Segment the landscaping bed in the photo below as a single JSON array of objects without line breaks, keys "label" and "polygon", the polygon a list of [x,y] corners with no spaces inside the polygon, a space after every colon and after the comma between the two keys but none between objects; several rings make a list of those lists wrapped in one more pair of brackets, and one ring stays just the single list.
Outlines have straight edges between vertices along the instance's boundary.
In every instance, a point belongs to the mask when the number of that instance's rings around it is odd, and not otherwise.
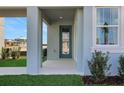
[{"label": "landscaping bed", "polygon": [[124,81],[121,77],[117,76],[109,76],[107,77],[103,80],[94,80],[92,76],[82,76],[84,77],[80,77],[82,78],[82,82],[84,82],[84,85],[123,85],[124,83]]},{"label": "landscaping bed", "polygon": [[81,86],[82,84],[82,82],[79,75],[3,75],[5,76],[0,76],[0,86]]}]

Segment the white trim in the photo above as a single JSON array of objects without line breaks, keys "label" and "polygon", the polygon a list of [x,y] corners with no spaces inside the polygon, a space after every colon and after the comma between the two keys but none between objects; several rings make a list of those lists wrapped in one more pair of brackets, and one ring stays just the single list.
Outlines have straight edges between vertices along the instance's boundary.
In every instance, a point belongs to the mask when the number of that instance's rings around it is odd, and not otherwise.
[{"label": "white trim", "polygon": [[104,52],[115,53],[124,53],[124,47],[115,47],[117,48],[113,47],[115,48],[109,48],[111,47],[107,48],[96,47],[92,47],[91,50],[91,52],[94,52],[95,50]]},{"label": "white trim", "polygon": [[[122,14],[121,13],[122,9],[119,7],[93,7],[93,24],[92,22],[93,28],[93,48],[92,46],[91,51],[98,50],[112,52],[123,52],[124,54],[124,49],[121,45],[122,40],[121,36],[122,38],[122,34],[121,29],[122,31],[121,24],[121,20]],[[118,35],[117,37],[118,41],[117,39],[117,44],[115,45],[102,45],[96,44],[96,27],[100,27],[103,25],[96,25],[96,9],[98,8],[118,8],[118,25],[114,25],[102,26],[105,27],[118,27],[118,33],[117,31]]]},{"label": "white trim", "polygon": [[92,19],[93,19],[92,23],[93,27],[92,25],[93,30],[92,33],[93,37],[92,35],[93,39],[92,37],[93,43],[93,47],[95,47],[95,42],[96,44],[95,39],[96,39],[95,34],[95,7],[93,7],[93,8],[92,12],[93,10],[92,15]]},{"label": "white trim", "polygon": [[[106,46],[119,46],[119,32],[120,30],[119,30],[119,25],[121,24],[119,23],[120,22],[120,12],[119,12],[119,8],[118,8],[118,25],[108,25],[108,26],[104,26],[102,25],[102,26],[101,25],[97,25],[96,21],[97,15],[96,15],[97,13],[96,10],[97,8],[99,8],[99,7],[96,7],[94,12],[95,12],[95,15],[94,15],[94,24],[95,24],[95,29],[94,30],[95,30],[95,46],[104,46],[105,48]],[[100,45],[100,44],[96,44],[96,35],[97,33],[96,33],[96,28],[101,26],[101,27],[118,27],[117,34],[118,34],[118,36],[117,36],[117,44],[114,44],[114,45]],[[100,8],[108,8],[108,7],[100,7]],[[109,7],[109,8],[115,8],[115,7]],[[117,7],[116,7],[117,8]]]},{"label": "white trim", "polygon": [[119,27],[119,25],[96,25],[96,27]]},{"label": "white trim", "polygon": [[120,41],[121,46],[123,46],[124,48],[124,7],[121,7],[120,12],[121,10],[121,15],[120,13],[121,17],[121,21],[120,30],[121,30],[120,39],[121,43]]}]

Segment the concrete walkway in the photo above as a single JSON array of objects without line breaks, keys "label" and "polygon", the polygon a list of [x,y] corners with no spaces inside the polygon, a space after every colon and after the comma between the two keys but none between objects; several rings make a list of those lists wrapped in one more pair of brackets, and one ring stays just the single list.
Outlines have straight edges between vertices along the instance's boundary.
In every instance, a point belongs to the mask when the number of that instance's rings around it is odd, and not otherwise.
[{"label": "concrete walkway", "polygon": [[15,75],[26,74],[27,72],[26,71],[26,67],[0,67],[0,75]]},{"label": "concrete walkway", "polygon": [[[62,59],[58,60],[48,60],[45,62],[43,64],[39,74],[42,75],[59,75],[62,74],[60,75],[65,74],[78,74],[76,70],[76,62],[75,64],[74,60],[70,59]],[[27,74],[27,72],[26,67],[0,67],[0,75],[16,75]]]}]

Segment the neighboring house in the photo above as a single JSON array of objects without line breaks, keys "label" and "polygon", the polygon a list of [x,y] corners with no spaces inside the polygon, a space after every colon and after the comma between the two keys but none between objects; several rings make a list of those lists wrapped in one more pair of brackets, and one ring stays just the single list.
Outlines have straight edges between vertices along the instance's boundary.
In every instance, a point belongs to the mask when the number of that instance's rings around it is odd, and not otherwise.
[{"label": "neighboring house", "polygon": [[110,7],[112,6],[106,7],[85,6],[75,7],[39,7],[35,7],[31,6],[33,7],[22,7],[14,8],[16,7],[10,8],[1,8],[0,12],[0,16],[26,16],[28,21],[27,22],[28,25],[27,30],[27,70],[28,74],[38,74],[40,69],[39,69],[41,65],[41,50],[42,26],[42,21],[46,22],[48,26],[48,45],[47,43],[48,48],[47,59],[50,60],[69,59],[74,59],[76,63],[77,69],[81,75],[90,75],[90,72],[88,66],[88,62],[87,62],[91,57],[92,51],[93,53],[96,49],[97,50],[104,52],[109,52],[111,57],[109,61],[112,65],[111,70],[110,68],[111,74],[112,75],[117,75],[118,62],[119,56],[124,54],[124,7]]},{"label": "neighboring house", "polygon": [[16,48],[16,49],[20,51],[21,55],[26,55],[27,49],[27,40],[26,39],[22,39],[18,38],[19,39],[5,39],[5,48],[7,48],[13,50]]},{"label": "neighboring house", "polygon": [[0,17],[0,59],[1,57],[1,50],[3,46],[4,48],[4,18]]}]

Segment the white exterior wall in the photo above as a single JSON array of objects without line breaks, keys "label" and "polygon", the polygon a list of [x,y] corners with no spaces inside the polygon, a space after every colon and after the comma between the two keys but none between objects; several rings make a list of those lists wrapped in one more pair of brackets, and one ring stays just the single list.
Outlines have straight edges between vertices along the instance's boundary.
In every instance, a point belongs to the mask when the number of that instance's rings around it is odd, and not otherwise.
[{"label": "white exterior wall", "polygon": [[[48,26],[48,53],[47,51],[48,55],[47,59],[50,60],[55,60],[59,59],[59,26],[62,25],[72,25],[72,36],[73,34],[73,22],[71,21],[64,21],[60,20],[60,21],[52,23],[52,24]],[[72,48],[73,46],[73,35],[72,37]],[[72,49],[72,57],[73,55],[73,47]]]},{"label": "white exterior wall", "polygon": [[119,35],[118,39],[119,37],[119,46],[111,47],[113,46],[95,46],[94,38],[95,39],[97,39],[93,36],[95,36],[95,28],[94,30],[95,26],[95,24],[94,26],[96,20],[93,19],[95,19],[94,12],[95,14],[94,9],[94,7],[91,7],[87,6],[83,8],[84,12],[83,10],[83,20],[84,18],[83,24],[84,22],[83,27],[83,37],[82,35],[83,41],[83,54],[82,52],[83,58],[83,64],[81,65],[83,65],[82,69],[83,69],[82,73],[83,71],[82,75],[90,75],[90,73],[88,65],[88,60],[92,59],[91,58],[91,55],[94,50],[98,50],[103,52],[107,52],[111,53],[109,55],[110,58],[108,64],[111,64],[112,65],[110,71],[112,76],[114,75],[118,75],[118,69],[119,65],[118,63],[119,57],[120,55],[124,55],[124,44],[123,39],[124,41],[124,35],[123,37],[124,33],[124,7],[120,7],[120,18],[119,22],[120,24]]},{"label": "white exterior wall", "polygon": [[83,8],[83,37],[82,35],[83,42],[82,40],[83,44],[83,49],[82,56],[83,54],[82,63],[83,61],[82,67],[83,71],[82,75],[90,75],[90,73],[88,65],[88,61],[91,57],[91,48],[93,44],[92,45],[93,41],[93,36],[92,38],[93,34],[92,36],[93,32],[93,21],[92,23],[93,17],[93,10],[92,12],[93,8],[94,7],[86,6]]},{"label": "white exterior wall", "polygon": [[1,57],[1,50],[3,46],[4,48],[4,18],[0,18],[0,59]]}]

